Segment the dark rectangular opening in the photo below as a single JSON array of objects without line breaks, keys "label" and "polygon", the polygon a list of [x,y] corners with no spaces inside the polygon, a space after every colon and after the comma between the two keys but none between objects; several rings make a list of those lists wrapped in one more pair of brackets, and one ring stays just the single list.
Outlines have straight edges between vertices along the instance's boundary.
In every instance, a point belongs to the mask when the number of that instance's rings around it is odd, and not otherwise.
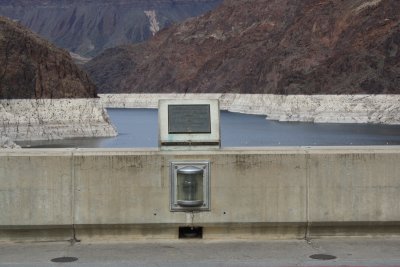
[{"label": "dark rectangular opening", "polygon": [[203,235],[203,227],[179,227],[179,238],[182,239],[202,239]]}]

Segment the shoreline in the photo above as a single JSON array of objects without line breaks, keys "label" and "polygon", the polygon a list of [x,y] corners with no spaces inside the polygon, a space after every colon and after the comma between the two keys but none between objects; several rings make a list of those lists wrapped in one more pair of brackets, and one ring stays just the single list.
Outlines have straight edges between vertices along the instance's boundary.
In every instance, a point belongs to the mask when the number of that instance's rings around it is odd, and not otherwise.
[{"label": "shoreline", "polygon": [[159,99],[220,99],[220,109],[240,113],[259,115],[265,115],[268,120],[287,122],[341,123],[379,124],[400,125],[400,95],[296,95],[246,94],[99,94],[102,104],[106,108],[157,108]]}]

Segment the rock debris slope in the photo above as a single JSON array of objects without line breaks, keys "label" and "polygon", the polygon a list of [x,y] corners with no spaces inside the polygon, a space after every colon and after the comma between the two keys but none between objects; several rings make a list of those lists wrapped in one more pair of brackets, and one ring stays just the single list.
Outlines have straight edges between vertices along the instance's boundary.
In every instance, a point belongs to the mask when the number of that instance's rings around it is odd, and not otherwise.
[{"label": "rock debris slope", "polygon": [[108,50],[84,66],[99,87],[99,92],[116,93],[156,92],[199,93],[249,93],[272,94],[396,94],[400,92],[400,0],[355,0],[349,1],[311,0],[226,0],[217,9],[200,17],[161,31],[153,39],[146,43],[120,47]]},{"label": "rock debris slope", "polygon": [[24,25],[59,46],[84,57],[93,57],[108,48],[123,44],[142,42],[150,37],[161,28],[166,27],[174,23],[206,12],[216,7],[222,0],[0,0],[0,14],[19,21]]},{"label": "rock debris slope", "polygon": [[69,53],[52,45],[18,24],[4,17],[0,17],[0,99],[22,98],[26,99],[39,98],[90,98],[96,96],[96,87],[89,79],[86,73],[81,70],[73,63]]}]

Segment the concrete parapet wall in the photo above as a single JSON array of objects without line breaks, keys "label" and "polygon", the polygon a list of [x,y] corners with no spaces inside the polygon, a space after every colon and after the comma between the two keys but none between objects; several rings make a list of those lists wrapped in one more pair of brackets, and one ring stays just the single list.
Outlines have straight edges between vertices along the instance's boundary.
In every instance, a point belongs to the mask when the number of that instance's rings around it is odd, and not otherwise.
[{"label": "concrete parapet wall", "polygon": [[[204,227],[204,238],[263,238],[267,237],[282,238],[292,237],[299,238],[329,235],[380,234],[387,232],[397,235],[400,224],[400,147],[349,147],[311,148],[292,148],[223,149],[219,151],[175,152],[153,150],[59,149],[20,150],[16,151],[6,150],[0,152],[0,239],[5,240],[26,238],[37,240],[46,240],[45,229],[49,230],[49,239],[98,239],[121,238],[126,239],[149,238],[176,238],[179,226],[191,224]],[[211,162],[211,212],[194,213],[193,218],[182,212],[169,212],[170,187],[169,162],[207,160]]]}]

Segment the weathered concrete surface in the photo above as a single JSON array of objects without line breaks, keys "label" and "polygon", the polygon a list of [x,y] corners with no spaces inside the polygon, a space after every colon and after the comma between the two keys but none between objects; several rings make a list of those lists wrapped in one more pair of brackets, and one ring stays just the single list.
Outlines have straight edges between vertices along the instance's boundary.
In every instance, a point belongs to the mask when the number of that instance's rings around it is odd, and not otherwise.
[{"label": "weathered concrete surface", "polygon": [[400,95],[284,95],[262,94],[105,94],[99,95],[104,105],[111,108],[157,108],[158,99],[219,99],[221,109],[236,112],[252,114],[266,115],[268,120],[312,122],[321,123],[367,123],[390,124],[400,124]]},{"label": "weathered concrete surface", "polygon": [[31,152],[28,150],[23,150],[19,153],[14,151],[1,153],[0,162],[0,240],[46,240],[55,238],[57,240],[67,240],[71,238],[73,219],[73,212],[72,201],[73,197],[72,182],[72,151],[67,149],[61,152],[56,151],[36,152]]},{"label": "weathered concrete surface", "polygon": [[16,152],[12,152],[7,156],[0,156],[1,212],[0,221],[0,225],[68,225],[72,223],[72,205],[71,201],[73,192],[72,189],[72,151],[60,152],[54,151],[48,151],[41,153],[30,154],[25,150],[21,150],[21,153]]},{"label": "weathered concrete surface", "polygon": [[320,151],[311,154],[309,163],[310,191],[310,220],[319,222],[334,221],[359,221],[363,222],[374,221],[400,221],[400,206],[397,200],[400,190],[400,165],[399,167],[400,158],[399,154],[376,153],[372,154],[358,153],[328,154],[325,152]]},{"label": "weathered concrete surface", "polygon": [[[195,225],[207,225],[204,235],[213,238],[221,237],[232,232],[244,237],[249,237],[248,231],[238,232],[236,228],[254,229],[254,236],[267,231],[269,224],[280,222],[289,223],[306,222],[306,193],[305,182],[306,163],[304,155],[290,155],[291,151],[286,151],[290,154],[271,153],[257,155],[257,152],[243,152],[221,152],[196,154],[179,152],[171,153],[130,153],[123,155],[113,152],[79,152],[75,152],[75,175],[76,179],[75,222],[78,226],[103,224],[107,225],[138,224],[139,229],[146,228],[145,224],[168,224],[185,225],[187,222],[185,213],[169,212],[169,181],[168,166],[170,161],[207,160],[211,162],[211,212],[195,213],[194,220]],[[297,231],[298,227],[288,233],[297,237],[304,236],[304,231]],[[167,238],[171,238],[171,232],[163,225],[157,232],[165,232]],[[221,231],[214,231],[221,223],[234,225],[225,225]],[[78,236],[87,232],[77,227]],[[126,230],[119,228],[126,236]],[[151,233],[145,235],[151,238]],[[139,235],[133,231],[134,236]]]},{"label": "weathered concrete surface", "polygon": [[[356,231],[362,232],[360,225],[365,227],[367,232],[372,235],[385,228],[389,230],[393,226],[393,222],[400,222],[400,207],[399,203],[400,183],[400,165],[400,155],[389,153],[375,153],[371,154],[366,151],[358,151],[354,153],[350,151],[335,152],[323,150],[315,150],[310,153],[309,168],[309,221],[313,222],[316,231],[310,231],[316,235],[346,235],[346,228],[352,227]],[[333,232],[331,227],[327,227],[330,222],[338,222],[337,229]],[[372,226],[369,222],[375,222]]]},{"label": "weathered concrete surface", "polygon": [[[400,214],[399,173],[400,147],[294,147],[288,148],[227,149],[216,151],[186,151],[188,152],[125,149],[113,150],[108,149],[8,150],[0,151],[0,229],[36,229],[45,226],[52,228],[73,226],[75,235],[70,237],[84,240],[121,239],[128,240],[156,238],[177,238],[179,226],[191,225],[204,226],[204,239],[245,238],[299,238],[335,235],[398,235],[400,231]],[[168,167],[170,161],[188,161],[209,160],[211,164],[211,212],[193,213],[193,218],[184,213],[169,211],[170,180]]]}]

